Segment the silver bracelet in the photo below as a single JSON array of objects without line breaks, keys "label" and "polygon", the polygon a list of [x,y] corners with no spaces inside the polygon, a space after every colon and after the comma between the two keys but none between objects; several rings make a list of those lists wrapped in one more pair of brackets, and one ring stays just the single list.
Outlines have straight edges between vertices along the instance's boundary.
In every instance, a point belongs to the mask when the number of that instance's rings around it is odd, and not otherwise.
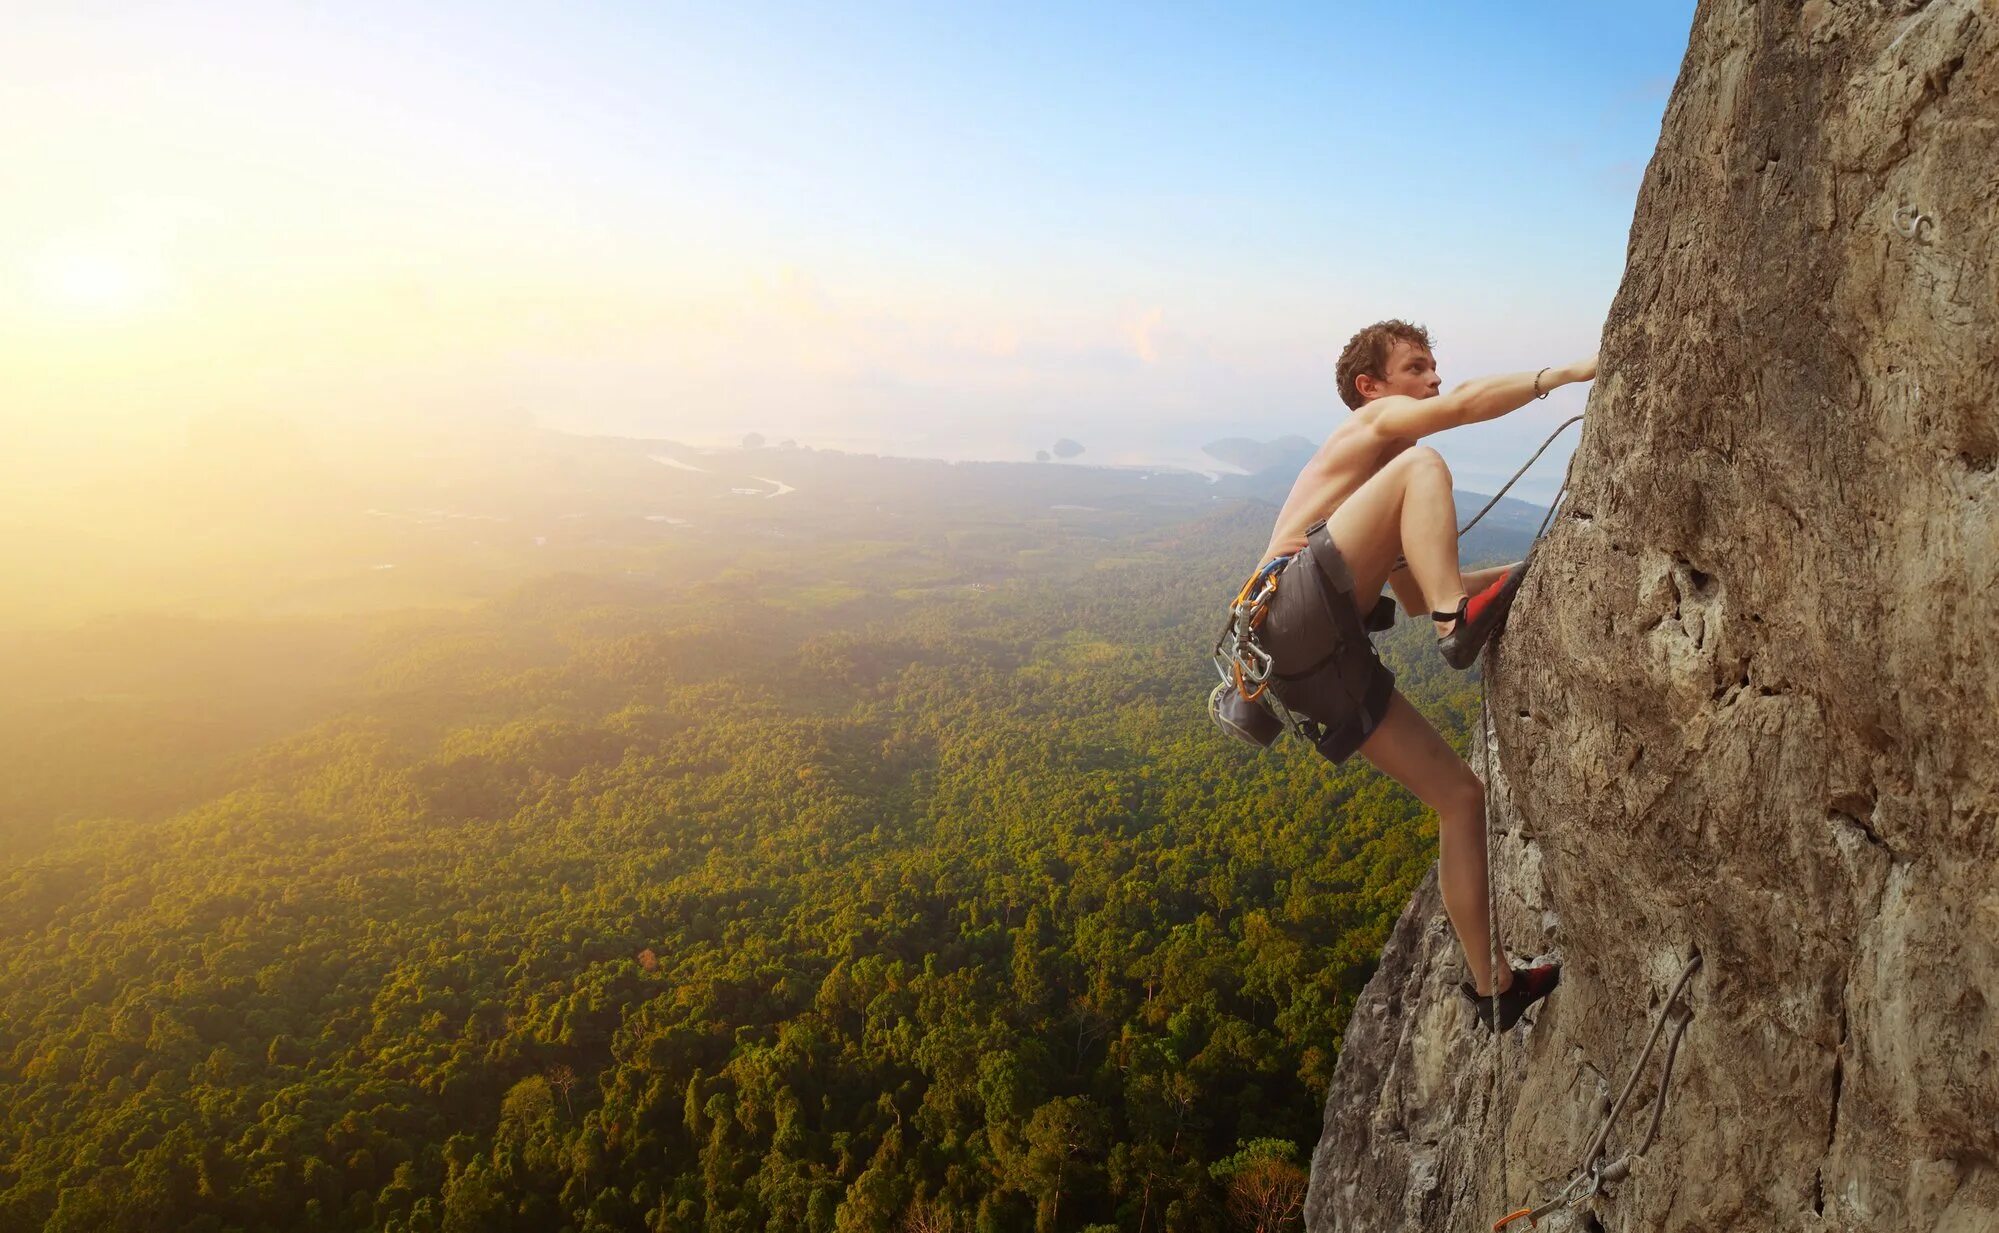
[{"label": "silver bracelet", "polygon": [[1545,367],[1536,374],[1533,384],[1536,399],[1543,399],[1547,398],[1550,391],[1542,391],[1540,385],[1541,376],[1550,370]]}]

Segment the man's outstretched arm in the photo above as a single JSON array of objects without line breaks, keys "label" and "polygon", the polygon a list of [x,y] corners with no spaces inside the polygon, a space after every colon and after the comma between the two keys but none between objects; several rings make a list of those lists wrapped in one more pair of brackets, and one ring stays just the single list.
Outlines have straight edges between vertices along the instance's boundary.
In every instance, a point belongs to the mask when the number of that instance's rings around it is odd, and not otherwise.
[{"label": "man's outstretched arm", "polygon": [[1418,399],[1396,394],[1377,399],[1360,410],[1383,435],[1406,439],[1418,438],[1454,427],[1494,419],[1536,400],[1537,395],[1564,385],[1595,379],[1597,364],[1595,354],[1574,363],[1540,370],[1484,377],[1465,382],[1438,398]]}]

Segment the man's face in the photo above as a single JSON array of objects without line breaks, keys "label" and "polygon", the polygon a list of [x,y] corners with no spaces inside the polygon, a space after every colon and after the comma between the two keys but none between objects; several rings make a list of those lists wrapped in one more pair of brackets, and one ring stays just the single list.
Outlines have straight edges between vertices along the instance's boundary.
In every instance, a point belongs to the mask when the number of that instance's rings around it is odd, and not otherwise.
[{"label": "man's face", "polygon": [[1437,396],[1442,382],[1432,354],[1426,347],[1398,339],[1393,344],[1385,380],[1377,380],[1364,373],[1357,381],[1362,394],[1369,400],[1387,395],[1396,394],[1422,399]]}]

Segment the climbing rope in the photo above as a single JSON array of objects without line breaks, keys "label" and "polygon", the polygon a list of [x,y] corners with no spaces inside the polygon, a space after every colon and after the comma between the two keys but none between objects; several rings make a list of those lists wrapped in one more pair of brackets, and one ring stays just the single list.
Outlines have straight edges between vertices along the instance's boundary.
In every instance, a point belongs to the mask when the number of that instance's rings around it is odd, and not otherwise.
[{"label": "climbing rope", "polygon": [[[1549,435],[1535,452],[1468,522],[1458,529],[1457,535],[1460,539],[1485,516],[1507,492],[1546,451],[1556,438],[1569,427],[1581,421],[1583,416],[1579,414],[1564,421]],[[1545,517],[1541,528],[1544,532],[1548,522]],[[1562,490],[1566,491],[1567,481],[1566,473]],[[1541,536],[1537,532],[1536,541]],[[1558,492],[1557,501],[1561,498]]]},{"label": "climbing rope", "polygon": [[[1483,832],[1488,913],[1488,1001],[1494,1045],[1494,1061],[1488,1108],[1497,1108],[1503,1070],[1504,1033],[1499,1029],[1500,1022],[1498,970],[1502,964],[1508,967],[1499,938],[1498,910],[1493,878],[1491,831],[1492,811],[1492,764],[1494,756],[1491,740],[1491,723],[1485,679],[1487,664],[1482,662],[1480,676],[1480,755],[1485,775],[1481,785],[1486,803]],[[1502,1185],[1506,1174],[1505,1139],[1503,1134],[1500,1141]],[[1482,654],[1490,651],[1490,643]]]},{"label": "climbing rope", "polygon": [[[1604,1185],[1626,1179],[1634,1162],[1643,1156],[1657,1137],[1671,1085],[1678,1048],[1694,1014],[1681,996],[1692,976],[1702,965],[1702,956],[1696,951],[1686,964],[1661,1010],[1616,1102],[1611,1106],[1592,1138],[1576,1174],[1554,1197],[1537,1206],[1519,1209],[1493,1224],[1495,1232],[1523,1218],[1535,1228],[1540,1218],[1562,1207],[1576,1208],[1603,1192]],[[1661,1035],[1669,1021],[1674,1028],[1665,1053],[1660,1080],[1650,1101],[1652,1112],[1646,1134],[1636,1146],[1607,1162],[1602,1158],[1607,1141]]]},{"label": "climbing rope", "polygon": [[[1693,1017],[1681,994],[1702,961],[1697,951],[1686,965],[1663,1006],[1619,1096],[1592,1137],[1577,1174],[1548,1202],[1512,1212],[1491,1226],[1496,1232],[1523,1218],[1534,1228],[1540,1218],[1561,1207],[1577,1207],[1603,1192],[1604,1186],[1627,1178],[1633,1162],[1642,1157],[1656,1139],[1666,1104],[1680,1041]],[[1493,731],[1486,683],[1494,642],[1484,650],[1480,678],[1481,755],[1485,760],[1484,786],[1488,823],[1485,834],[1489,953],[1489,1005],[1495,1029],[1499,1021],[1497,972],[1504,959],[1499,939],[1497,897],[1494,888],[1491,843]],[[1634,1148],[1607,1162],[1602,1158],[1611,1132],[1629,1100],[1667,1022],[1673,1024],[1646,1134]],[[1460,536],[1486,514],[1563,430],[1583,417],[1577,416],[1563,423],[1488,504],[1460,532]],[[1568,492],[1575,462],[1572,456],[1562,482],[1537,530],[1529,550],[1544,537]],[[1491,1106],[1496,1108],[1503,1069],[1504,1036],[1495,1030],[1494,1059]],[[1504,1141],[1501,1137],[1501,1179],[1505,1177]]]},{"label": "climbing rope", "polygon": [[[1481,757],[1485,772],[1482,782],[1486,824],[1483,830],[1486,890],[1488,905],[1488,1003],[1494,1035],[1494,1055],[1490,1107],[1497,1107],[1503,1067],[1504,1035],[1500,1030],[1498,971],[1502,965],[1507,966],[1499,939],[1498,910],[1493,875],[1491,833],[1494,742],[1486,682],[1494,643],[1489,642],[1482,652],[1479,684]],[[1579,413],[1560,424],[1531,456],[1458,533],[1460,538],[1481,520],[1542,455],[1562,432],[1584,418]],[[1529,553],[1545,535],[1567,493],[1574,466],[1573,454],[1564,472],[1563,479],[1529,546]],[[1505,1145],[1501,1138],[1501,1177],[1506,1176]]]}]

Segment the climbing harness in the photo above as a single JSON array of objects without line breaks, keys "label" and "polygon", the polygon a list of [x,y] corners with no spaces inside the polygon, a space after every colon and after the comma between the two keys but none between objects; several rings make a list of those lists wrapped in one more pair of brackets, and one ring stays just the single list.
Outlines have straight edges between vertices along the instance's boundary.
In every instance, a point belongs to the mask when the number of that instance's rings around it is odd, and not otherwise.
[{"label": "climbing harness", "polygon": [[1257,746],[1266,748],[1286,729],[1296,730],[1299,722],[1268,690],[1273,672],[1273,659],[1258,641],[1257,633],[1277,592],[1280,574],[1295,553],[1266,561],[1241,589],[1230,608],[1211,655],[1221,681],[1208,696],[1210,717],[1223,732]]},{"label": "climbing harness", "polygon": [[1209,695],[1210,718],[1226,733],[1259,747],[1268,747],[1287,726],[1295,730],[1299,721],[1286,709],[1281,720],[1270,708],[1283,706],[1268,689],[1273,671],[1272,658],[1255,636],[1277,591],[1279,575],[1293,557],[1285,554],[1266,563],[1246,582],[1229,608],[1228,615],[1211,655],[1222,680]]},{"label": "climbing harness", "polygon": [[[1212,652],[1220,683],[1209,696],[1209,709],[1217,725],[1231,735],[1266,748],[1286,729],[1296,733],[1336,764],[1352,754],[1385,714],[1394,680],[1378,659],[1367,634],[1383,623],[1359,617],[1351,573],[1321,522],[1308,530],[1305,550],[1264,563],[1238,593]],[[1320,604],[1312,615],[1290,599],[1281,611],[1273,607],[1282,587],[1311,587]],[[1279,673],[1275,664],[1280,655],[1297,670]]]},{"label": "climbing harness", "polygon": [[1229,610],[1230,620],[1224,632],[1231,640],[1229,666],[1233,676],[1232,683],[1248,702],[1255,702],[1267,692],[1272,668],[1271,656],[1256,642],[1255,634],[1277,593],[1280,573],[1296,554],[1285,554],[1266,562],[1244,585]]},{"label": "climbing harness", "polygon": [[[1604,1186],[1627,1179],[1634,1164],[1656,1140],[1667,1101],[1679,1045],[1694,1015],[1682,996],[1690,979],[1703,963],[1697,950],[1687,962],[1655,1019],[1651,1031],[1615,1103],[1608,1110],[1585,1151],[1580,1167],[1570,1182],[1545,1203],[1512,1212],[1492,1225],[1495,1232],[1523,1218],[1531,1229],[1545,1216],[1561,1207],[1576,1208],[1604,1192]],[[1665,1027],[1672,1025],[1657,1088],[1651,1098],[1652,1113],[1645,1135],[1636,1146],[1607,1161],[1603,1159],[1608,1137],[1626,1105]]]}]

